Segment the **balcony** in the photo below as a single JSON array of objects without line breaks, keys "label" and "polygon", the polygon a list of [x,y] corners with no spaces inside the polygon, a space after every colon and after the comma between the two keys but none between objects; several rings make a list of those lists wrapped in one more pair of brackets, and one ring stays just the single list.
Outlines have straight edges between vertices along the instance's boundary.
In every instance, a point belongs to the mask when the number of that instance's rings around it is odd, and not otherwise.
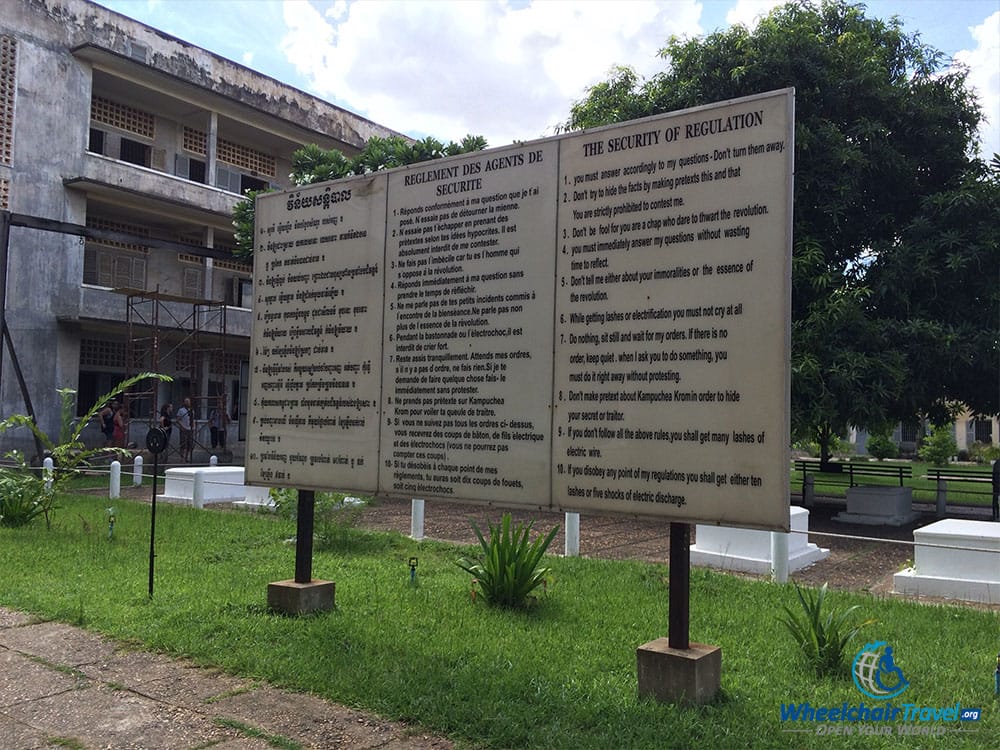
[{"label": "balcony", "polygon": [[82,161],[81,174],[63,179],[66,187],[81,190],[89,196],[114,204],[126,203],[144,205],[154,202],[169,204],[178,218],[194,223],[221,226],[231,229],[231,218],[234,207],[241,200],[240,196],[214,187],[194,182],[154,169],[88,152]]}]

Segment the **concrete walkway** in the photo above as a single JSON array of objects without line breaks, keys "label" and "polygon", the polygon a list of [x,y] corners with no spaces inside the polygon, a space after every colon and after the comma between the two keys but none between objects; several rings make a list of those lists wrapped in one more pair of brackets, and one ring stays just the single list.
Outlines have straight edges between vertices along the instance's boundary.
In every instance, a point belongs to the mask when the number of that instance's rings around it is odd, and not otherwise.
[{"label": "concrete walkway", "polygon": [[266,750],[273,747],[366,750],[451,750],[451,742],[422,734],[403,724],[390,722],[307,695],[291,693],[260,682],[245,680],[160,655],[128,649],[115,642],[63,623],[43,622],[22,613],[0,607],[0,747],[4,750],[31,750],[56,747],[89,750],[161,749]]}]

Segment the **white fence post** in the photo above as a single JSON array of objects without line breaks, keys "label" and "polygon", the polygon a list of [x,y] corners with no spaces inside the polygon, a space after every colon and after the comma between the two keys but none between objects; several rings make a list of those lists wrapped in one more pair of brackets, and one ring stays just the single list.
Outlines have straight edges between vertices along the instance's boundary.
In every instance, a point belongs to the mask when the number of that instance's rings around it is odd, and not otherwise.
[{"label": "white fence post", "polygon": [[574,557],[579,556],[580,546],[580,514],[575,512],[565,512],[565,546],[564,553],[566,557]]},{"label": "white fence post", "polygon": [[143,458],[142,456],[137,456],[134,458],[133,471],[133,486],[141,486],[142,482]]},{"label": "white fence post", "polygon": [[210,466],[217,466],[218,464],[218,457],[214,454],[210,456],[209,463]]},{"label": "white fence post", "polygon": [[47,490],[51,489],[53,481],[54,463],[53,459],[50,456],[43,459],[43,470],[42,474],[44,481],[45,489]]},{"label": "white fence post", "polygon": [[204,505],[204,491],[205,475],[203,470],[196,470],[194,473],[192,495],[192,503],[195,508],[202,509]]},{"label": "white fence post", "polygon": [[116,460],[111,462],[110,467],[110,482],[109,497],[113,499],[120,497],[121,481],[121,463]]},{"label": "white fence post", "polygon": [[771,561],[772,579],[778,583],[786,583],[788,580],[788,570],[789,566],[788,555],[788,534],[783,532],[770,532],[771,550]]},{"label": "white fence post", "polygon": [[411,501],[411,538],[418,541],[422,540],[424,536],[424,499],[413,498]]}]

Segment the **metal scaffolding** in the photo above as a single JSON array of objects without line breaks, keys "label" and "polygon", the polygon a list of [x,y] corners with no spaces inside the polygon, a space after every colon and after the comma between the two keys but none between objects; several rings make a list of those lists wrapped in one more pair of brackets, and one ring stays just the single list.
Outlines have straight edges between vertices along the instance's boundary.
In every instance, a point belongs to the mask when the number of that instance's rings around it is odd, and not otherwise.
[{"label": "metal scaffolding", "polygon": [[[127,297],[126,377],[133,377],[143,372],[164,373],[178,380],[185,379],[189,382],[190,396],[196,414],[207,415],[213,405],[212,401],[220,399],[223,405],[228,404],[225,373],[227,344],[226,303],[219,301],[193,298],[135,289],[115,289]],[[133,413],[131,402],[137,399],[149,403],[148,413],[149,427],[157,426],[160,408],[158,381],[145,381],[149,387],[145,390],[139,389],[123,394],[127,414]],[[209,375],[214,372],[221,375],[221,390],[209,394]],[[200,440],[197,429],[194,434],[195,449],[209,450]],[[169,363],[169,372],[163,369]]]}]

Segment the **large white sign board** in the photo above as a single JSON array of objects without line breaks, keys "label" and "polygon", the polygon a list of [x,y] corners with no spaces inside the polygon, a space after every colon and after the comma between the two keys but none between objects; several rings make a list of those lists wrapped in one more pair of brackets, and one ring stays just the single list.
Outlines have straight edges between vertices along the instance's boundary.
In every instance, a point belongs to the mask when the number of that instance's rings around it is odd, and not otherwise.
[{"label": "large white sign board", "polygon": [[787,90],[621,125],[410,166],[400,170],[258,197],[247,476],[250,483],[492,502],[504,506],[650,515],[676,520],[788,530],[789,339],[793,97]]}]

